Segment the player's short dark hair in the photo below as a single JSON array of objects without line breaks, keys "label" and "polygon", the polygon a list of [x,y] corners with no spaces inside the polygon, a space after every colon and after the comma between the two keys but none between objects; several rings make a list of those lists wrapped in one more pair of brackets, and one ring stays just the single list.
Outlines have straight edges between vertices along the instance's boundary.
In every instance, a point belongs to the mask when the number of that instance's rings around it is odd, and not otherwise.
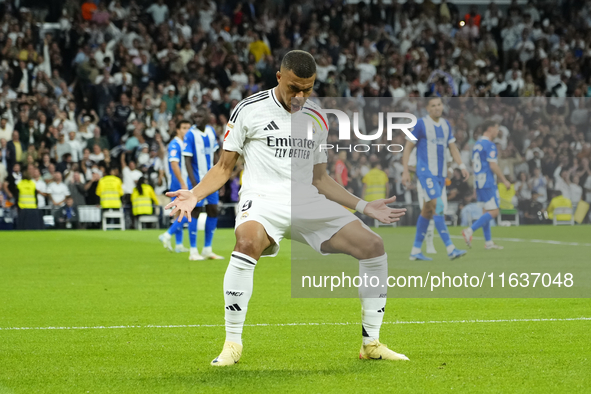
[{"label": "player's short dark hair", "polygon": [[298,50],[293,50],[284,55],[281,65],[281,68],[287,70],[291,70],[297,77],[302,78],[309,78],[316,74],[316,63],[312,55],[306,51]]},{"label": "player's short dark hair", "polygon": [[490,127],[494,127],[494,126],[498,125],[498,122],[493,120],[486,120],[482,125],[482,132],[486,132]]},{"label": "player's short dark hair", "polygon": [[176,124],[176,130],[180,129],[181,128],[183,124],[187,124],[191,125],[191,121],[190,121],[186,119],[180,119]]},{"label": "player's short dark hair", "polygon": [[435,100],[437,99],[442,101],[443,102],[442,98],[438,96],[430,96],[427,100],[427,105],[429,105],[431,101]]}]

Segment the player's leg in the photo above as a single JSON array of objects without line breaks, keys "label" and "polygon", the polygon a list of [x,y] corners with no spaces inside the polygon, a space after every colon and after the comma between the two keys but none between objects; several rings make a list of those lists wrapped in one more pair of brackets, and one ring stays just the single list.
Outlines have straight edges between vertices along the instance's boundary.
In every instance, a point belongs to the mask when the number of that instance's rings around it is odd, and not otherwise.
[{"label": "player's leg", "polygon": [[189,252],[189,248],[188,250],[183,244],[184,232],[184,224],[188,223],[187,217],[182,219],[181,224],[176,231],[175,236],[176,245],[175,246],[175,251],[176,253],[180,253]]},{"label": "player's leg", "polygon": [[[328,240],[322,243],[321,248],[322,253],[345,253],[359,260],[359,277],[367,278],[377,277],[382,284],[386,283],[388,274],[387,255],[384,249],[383,240],[375,233],[362,224],[358,219],[344,226]],[[392,351],[378,341],[384,315],[387,296],[387,290],[379,285],[373,288],[368,282],[367,286],[363,285],[359,289],[359,294],[362,307],[362,335],[363,341],[359,358],[370,359],[409,360],[405,356]]]},{"label": "player's leg", "polygon": [[171,239],[173,235],[177,233],[178,229],[181,228],[182,230],[183,225],[186,221],[186,218],[183,218],[183,222],[180,222],[180,223],[176,220],[173,221],[173,223],[167,231],[158,237],[159,239],[162,243],[164,247],[170,251],[174,251],[173,250],[171,243]]},{"label": "player's leg", "polygon": [[419,200],[422,200],[421,212],[417,221],[415,239],[412,249],[411,248],[410,260],[419,260],[430,261],[432,259],[423,255],[421,250],[423,242],[427,234],[430,222],[432,220],[434,212],[434,204],[431,195],[435,194],[434,185],[431,178],[418,176],[417,179],[420,186],[419,195]]},{"label": "player's leg", "polygon": [[215,366],[225,366],[235,364],[240,358],[242,350],[242,342],[241,337],[249,301],[252,296],[254,271],[258,260],[264,251],[274,243],[273,239],[269,237],[262,224],[255,221],[248,221],[236,227],[236,244],[224,277],[223,287],[225,304],[226,340],[221,354],[210,363]]},{"label": "player's leg", "polygon": [[199,216],[202,211],[202,206],[203,202],[201,201],[197,207],[192,211],[192,220],[190,221],[188,226],[189,230],[190,252],[189,260],[197,261],[205,259],[199,254],[197,247],[198,220]]},{"label": "player's leg", "polygon": [[423,242],[427,232],[430,222],[434,217],[436,201],[434,200],[424,201],[421,212],[417,221],[415,239],[413,246],[411,251],[410,260],[416,260],[431,261],[432,259],[423,255],[421,251]]},{"label": "player's leg", "polygon": [[[493,197],[483,206],[488,211],[484,215],[489,214],[491,217],[491,219],[496,219],[500,213],[500,198],[499,194],[498,189],[492,189],[491,193]],[[503,249],[503,247],[495,244],[492,240],[490,225],[491,221],[490,220],[483,225],[483,230],[485,241],[485,249]]]},{"label": "player's leg", "polygon": [[485,249],[502,249],[502,247],[494,244],[492,240],[490,226],[491,220],[496,219],[499,213],[499,202],[496,195],[499,191],[488,189],[477,189],[477,196],[478,200],[483,206],[483,215],[469,227],[463,230],[462,234],[468,246],[471,246],[472,237],[474,232],[480,228],[484,229],[483,230],[485,241]]},{"label": "player's leg", "polygon": [[445,178],[441,177],[432,178],[433,189],[429,190],[430,196],[434,197],[428,202],[433,213],[433,218],[437,231],[445,245],[448,256],[452,260],[466,254],[467,251],[456,249],[450,237],[448,229],[446,224],[444,215],[445,205],[444,199],[442,195],[444,191],[445,182]]},{"label": "player's leg", "polygon": [[[426,245],[426,253],[431,254],[435,254],[437,253],[434,247],[433,238],[434,240],[434,224],[433,220],[430,220],[424,240]],[[418,201],[420,209],[422,209],[427,199],[425,190],[422,187],[420,181],[417,180],[417,187]]]},{"label": "player's leg", "polygon": [[223,259],[223,257],[213,253],[212,249],[212,245],[214,233],[217,227],[218,219],[218,211],[219,193],[215,192],[207,198],[207,202],[206,209],[207,217],[205,225],[205,234],[204,247],[201,254],[204,258],[209,259]]}]

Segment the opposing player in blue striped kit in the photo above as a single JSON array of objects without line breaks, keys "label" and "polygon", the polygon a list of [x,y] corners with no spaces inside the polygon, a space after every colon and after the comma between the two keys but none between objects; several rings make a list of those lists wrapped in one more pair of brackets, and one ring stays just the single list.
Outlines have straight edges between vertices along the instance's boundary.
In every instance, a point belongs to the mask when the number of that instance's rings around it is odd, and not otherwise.
[{"label": "opposing player in blue striped kit", "polygon": [[498,157],[497,149],[494,140],[497,136],[499,132],[498,123],[489,119],[483,124],[482,128],[484,131],[482,136],[473,147],[472,164],[475,176],[475,187],[479,204],[483,207],[484,213],[472,226],[465,229],[462,233],[467,245],[471,247],[473,232],[480,228],[484,229],[483,230],[485,241],[485,249],[503,249],[503,247],[495,244],[492,240],[490,222],[498,216],[500,207],[499,200],[499,194],[497,184],[495,177],[509,189],[512,185],[505,177],[497,163]]},{"label": "opposing player in blue striped kit", "polygon": [[[209,111],[201,106],[197,111],[195,118],[196,124],[189,129],[184,138],[184,146],[182,154],[185,158],[188,177],[187,182],[190,190],[199,184],[205,175],[214,165],[214,156],[219,149],[216,133],[212,126],[208,124],[209,118]],[[196,219],[189,222],[190,253],[189,260],[222,259],[224,258],[212,252],[213,237],[218,221],[218,214],[219,192],[216,191],[197,203],[196,207],[192,212],[192,217]],[[204,247],[201,254],[197,250],[197,220],[205,204],[207,216],[205,227],[205,236]]]},{"label": "opposing player in blue striped kit", "polygon": [[[428,261],[433,260],[421,253],[421,247],[431,219],[434,219],[435,226],[446,247],[449,259],[454,259],[465,255],[466,251],[456,249],[450,238],[444,216],[444,202],[442,196],[444,190],[447,171],[447,162],[445,152],[448,147],[453,158],[461,170],[464,180],[468,180],[469,174],[462,162],[460,154],[455,142],[451,126],[447,120],[442,118],[443,110],[443,102],[438,96],[428,99],[427,108],[428,115],[418,120],[412,132],[413,136],[416,137],[417,159],[416,175],[426,195],[422,210],[417,222],[417,227],[415,241],[410,256],[410,260],[421,260]],[[410,182],[409,165],[409,157],[415,145],[414,141],[408,138],[403,155],[403,168],[402,183],[408,186]]]},{"label": "opposing player in blue striped kit", "polygon": [[[174,138],[169,144],[168,148],[167,167],[168,189],[172,190],[187,189],[186,181],[187,175],[184,159],[182,154],[183,148],[183,140],[191,125],[190,121],[186,120],[181,120],[177,122]],[[180,253],[190,251],[183,246],[183,239],[184,225],[188,222],[185,217],[181,222],[175,221],[170,227],[168,231],[160,235],[159,239],[167,250],[173,251],[171,243],[172,236],[175,236],[176,245],[174,249],[175,253]]]}]

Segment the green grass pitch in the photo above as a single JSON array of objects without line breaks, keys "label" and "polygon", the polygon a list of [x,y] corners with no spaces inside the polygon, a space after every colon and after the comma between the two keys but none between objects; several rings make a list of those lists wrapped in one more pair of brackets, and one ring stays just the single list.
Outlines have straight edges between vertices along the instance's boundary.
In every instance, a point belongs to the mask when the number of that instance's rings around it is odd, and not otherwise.
[{"label": "green grass pitch", "polygon": [[[591,317],[591,299],[389,299],[380,339],[395,350],[410,356],[411,362],[387,362],[358,360],[361,337],[359,300],[353,299],[292,299],[290,293],[290,244],[284,241],[279,257],[262,259],[255,272],[255,286],[246,322],[243,339],[245,346],[241,362],[232,368],[215,369],[208,364],[219,352],[224,341],[222,280],[228,261],[188,262],[188,254],[170,254],[157,241],[158,231],[0,232],[0,393],[125,393],[270,392],[334,393],[391,392],[589,392],[591,388],[591,320],[495,322],[450,322],[463,320],[560,319]],[[591,242],[591,226],[563,227],[493,228],[494,237],[581,242]],[[591,245],[570,246],[498,241],[506,248],[495,252],[502,258],[517,256],[541,260],[550,248],[558,248],[564,253],[591,256]],[[414,236],[414,228],[380,229],[380,233],[396,236],[387,248],[390,257],[406,259]],[[215,252],[228,257],[235,241],[231,230],[218,230],[214,239]],[[484,255],[481,241],[477,241],[466,260]],[[450,323],[391,324],[409,322],[446,321]],[[442,244],[436,240],[443,263]],[[459,235],[460,228],[450,229],[451,234]],[[59,326],[67,329],[38,329]],[[308,323],[351,323],[341,325]],[[454,239],[458,246],[464,242]]]}]

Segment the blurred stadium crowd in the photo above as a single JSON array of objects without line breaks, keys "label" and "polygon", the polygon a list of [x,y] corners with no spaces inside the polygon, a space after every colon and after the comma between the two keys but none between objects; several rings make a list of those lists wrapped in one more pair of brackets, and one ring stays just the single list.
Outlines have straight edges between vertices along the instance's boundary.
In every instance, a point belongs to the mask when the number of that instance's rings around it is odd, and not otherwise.
[{"label": "blurred stadium crowd", "polygon": [[[370,1],[366,2],[257,0],[237,1],[88,1],[66,0],[48,9],[22,7],[27,2],[8,0],[0,3],[0,76],[2,88],[0,99],[0,206],[6,211],[18,205],[18,185],[25,174],[35,182],[39,207],[59,208],[65,205],[100,205],[96,190],[101,179],[112,171],[122,177],[123,194],[131,196],[140,177],[160,196],[168,189],[166,147],[180,118],[192,119],[199,107],[207,108],[219,137],[236,102],[258,91],[276,86],[276,73],[283,55],[295,47],[314,54],[318,65],[316,95],[324,97],[348,97],[362,109],[374,97],[387,97],[397,106],[422,117],[425,96],[453,97],[445,114],[452,123],[465,163],[470,163],[471,147],[481,131],[478,126],[487,118],[498,119],[502,133],[498,141],[501,167],[515,184],[501,196],[509,204],[519,208],[523,217],[544,210],[557,190],[575,206],[580,201],[591,202],[589,106],[591,93],[591,1],[561,0],[533,0],[505,5],[461,6],[445,1]],[[330,154],[329,167],[335,179],[358,195],[376,190],[376,182],[406,203],[417,201],[413,190],[400,185],[401,154],[382,151],[371,156],[357,153]],[[448,188],[449,200],[458,202],[459,211],[475,199],[471,183],[462,182],[455,173]],[[221,192],[222,202],[236,202],[240,170]],[[365,132],[371,132],[375,119],[367,118]]]}]

